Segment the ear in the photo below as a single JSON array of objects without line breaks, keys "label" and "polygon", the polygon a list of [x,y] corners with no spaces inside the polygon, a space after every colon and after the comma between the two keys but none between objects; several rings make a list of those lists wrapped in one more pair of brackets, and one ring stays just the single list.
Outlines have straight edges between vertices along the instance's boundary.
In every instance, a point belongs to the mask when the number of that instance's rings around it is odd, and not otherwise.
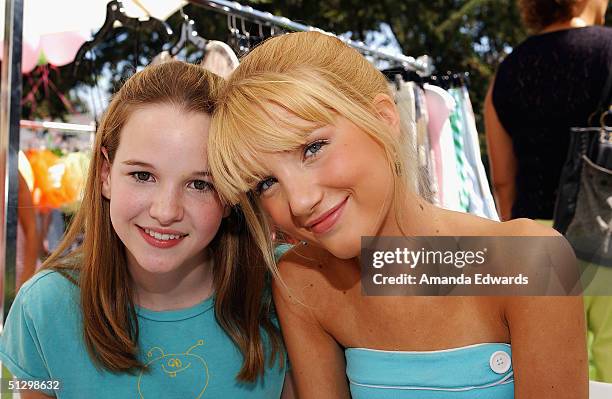
[{"label": "ear", "polygon": [[398,111],[394,101],[389,95],[380,93],[375,96],[373,101],[373,105],[377,112],[379,116],[379,118],[385,122],[391,127],[393,132],[399,137],[400,131],[400,119]]},{"label": "ear", "polygon": [[109,160],[107,149],[104,147],[102,147],[101,150],[103,157],[100,175],[102,187],[102,194],[105,198],[110,200],[111,196],[110,174],[111,164]]},{"label": "ear", "polygon": [[227,218],[231,213],[231,207],[228,205],[224,205],[224,209],[223,218]]}]

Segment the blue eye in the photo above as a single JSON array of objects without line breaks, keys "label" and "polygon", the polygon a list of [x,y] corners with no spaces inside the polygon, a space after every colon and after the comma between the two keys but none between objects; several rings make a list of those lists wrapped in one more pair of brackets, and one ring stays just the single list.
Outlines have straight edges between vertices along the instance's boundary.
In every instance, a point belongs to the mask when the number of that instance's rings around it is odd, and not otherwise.
[{"label": "blue eye", "polygon": [[257,185],[256,190],[257,194],[260,194],[264,192],[270,188],[273,184],[277,182],[276,178],[270,177],[263,180]]},{"label": "blue eye", "polygon": [[319,140],[307,145],[304,149],[304,156],[307,158],[314,156],[319,152],[324,145],[328,144],[327,140]]},{"label": "blue eye", "polygon": [[190,181],[189,187],[202,192],[210,191],[214,190],[214,188],[212,184],[206,181],[202,180],[195,180],[191,182]]},{"label": "blue eye", "polygon": [[138,182],[143,183],[151,180],[152,176],[151,177],[151,173],[147,172],[137,171],[139,172],[134,172],[129,174]]}]

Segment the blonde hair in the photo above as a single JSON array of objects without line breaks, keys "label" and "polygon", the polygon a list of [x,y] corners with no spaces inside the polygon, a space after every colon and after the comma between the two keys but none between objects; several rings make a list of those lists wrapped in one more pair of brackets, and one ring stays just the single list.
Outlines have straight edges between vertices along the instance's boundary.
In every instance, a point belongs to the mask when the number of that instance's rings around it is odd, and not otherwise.
[{"label": "blonde hair", "polygon": [[[136,108],[150,104],[172,104],[187,112],[212,114],[224,80],[198,66],[176,61],[172,61],[147,67],[130,78],[113,97],[97,131],[87,182],[82,203],[61,244],[45,263],[44,267],[58,270],[80,288],[85,343],[94,362],[113,372],[130,372],[145,367],[138,359],[138,326],[124,245],[112,227],[110,220],[110,202],[102,196],[101,188],[102,148],[106,148],[111,164],[119,146],[122,128]],[[208,248],[214,253],[215,314],[218,322],[242,352],[243,364],[237,378],[244,381],[254,381],[259,375],[263,375],[266,355],[259,327],[267,331],[272,348],[269,359],[271,365],[282,347],[279,331],[271,322],[272,306],[270,296],[266,292],[268,274],[259,248],[255,246],[239,210],[234,208],[231,215],[222,221],[220,229]],[[69,250],[83,234],[83,243],[76,251]]]},{"label": "blonde hair", "polygon": [[[265,175],[262,159],[266,153],[294,150],[305,144],[307,135],[315,128],[332,123],[336,115],[341,115],[359,127],[383,149],[391,171],[395,174],[394,185],[394,198],[397,205],[417,180],[417,168],[413,165],[416,157],[410,150],[408,134],[403,131],[398,139],[378,114],[374,106],[375,96],[382,93],[394,98],[385,77],[360,54],[335,37],[316,32],[302,32],[288,34],[267,40],[246,56],[230,78],[221,96],[213,117],[209,141],[209,163],[219,192],[229,203],[240,204],[246,215],[260,216],[262,212],[253,191],[254,187]],[[269,226],[254,219],[248,223],[273,273],[277,273],[271,254]],[[400,221],[401,207],[395,207],[396,217]],[[297,117],[304,122],[298,125],[291,116]],[[288,112],[279,114],[278,108]]]}]

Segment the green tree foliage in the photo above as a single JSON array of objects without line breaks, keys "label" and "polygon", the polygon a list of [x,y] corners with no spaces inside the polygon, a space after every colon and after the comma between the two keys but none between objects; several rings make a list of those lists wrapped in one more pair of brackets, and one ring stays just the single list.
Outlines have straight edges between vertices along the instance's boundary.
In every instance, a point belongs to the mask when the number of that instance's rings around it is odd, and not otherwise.
[{"label": "green tree foliage", "polygon": [[[482,124],[479,116],[483,98],[497,66],[510,49],[528,36],[521,23],[515,0],[325,0],[253,0],[241,2],[246,5],[329,31],[339,33],[350,31],[353,39],[364,40],[367,31],[378,29],[380,22],[387,22],[391,27],[405,55],[417,56],[426,54],[432,57],[437,72],[470,72],[469,88],[480,128]],[[118,28],[91,52],[75,73],[72,65],[49,71],[49,75],[57,88],[79,110],[83,109],[83,87],[96,87],[100,80],[110,80],[110,87],[98,89],[114,91],[137,67],[147,65],[162,49],[168,49],[180,31],[182,16],[177,12],[167,20],[176,35],[168,40],[161,32],[139,31]],[[226,16],[190,3],[183,11],[195,21],[195,27],[203,38],[227,41],[231,39]],[[44,90],[38,90],[34,111],[31,104],[24,103],[24,118],[62,118],[69,110],[59,96]],[[24,95],[31,92],[44,70],[38,69],[24,79]],[[180,53],[181,58],[196,62],[200,54],[196,49],[189,46]],[[246,22],[243,27],[258,36],[259,26]],[[612,24],[612,8],[607,17],[608,24]],[[239,28],[243,29],[240,19],[235,21]],[[271,32],[264,27],[263,32],[267,35]]]},{"label": "green tree foliage", "polygon": [[405,0],[401,1],[383,0],[379,1],[343,0],[322,1],[292,0],[284,2],[281,7],[275,2],[263,0],[257,6],[261,8],[266,7],[275,12],[336,32],[352,31],[355,39],[364,39],[366,30],[377,29],[380,22],[387,22],[391,27],[405,55],[417,56],[426,54],[432,57],[437,73],[450,72],[470,72],[470,91],[475,110],[478,114],[487,88],[497,66],[510,49],[526,37],[514,0]]}]

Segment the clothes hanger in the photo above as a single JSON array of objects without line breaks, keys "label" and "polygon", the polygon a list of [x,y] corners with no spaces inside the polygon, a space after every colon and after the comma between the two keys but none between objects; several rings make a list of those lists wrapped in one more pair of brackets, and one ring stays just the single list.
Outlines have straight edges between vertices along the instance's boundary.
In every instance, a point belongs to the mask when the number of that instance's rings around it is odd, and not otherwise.
[{"label": "clothes hanger", "polygon": [[387,78],[390,82],[394,82],[398,86],[400,82],[397,81],[397,75],[405,82],[414,82],[420,86],[425,83],[424,79],[413,70],[406,67],[396,67],[394,68],[389,68],[381,71]]},{"label": "clothes hanger", "polygon": [[197,32],[194,28],[194,21],[188,17],[188,15],[183,12],[183,9],[180,10],[183,21],[181,27],[181,32],[178,40],[167,50],[172,57],[176,56],[186,45],[187,43],[191,43],[199,49],[204,50],[207,44],[207,40],[199,36]]},{"label": "clothes hanger", "polygon": [[142,21],[140,19],[127,16],[124,12],[123,5],[120,0],[112,0],[107,4],[105,21],[102,26],[90,41],[85,42],[79,49],[75,57],[73,69],[73,75],[76,75],[79,67],[84,59],[86,54],[106,39],[115,27],[115,23],[119,23],[124,27],[134,30],[143,30],[160,32],[164,36],[163,40],[167,41],[172,33],[172,30],[167,23],[151,17],[146,20]]}]

